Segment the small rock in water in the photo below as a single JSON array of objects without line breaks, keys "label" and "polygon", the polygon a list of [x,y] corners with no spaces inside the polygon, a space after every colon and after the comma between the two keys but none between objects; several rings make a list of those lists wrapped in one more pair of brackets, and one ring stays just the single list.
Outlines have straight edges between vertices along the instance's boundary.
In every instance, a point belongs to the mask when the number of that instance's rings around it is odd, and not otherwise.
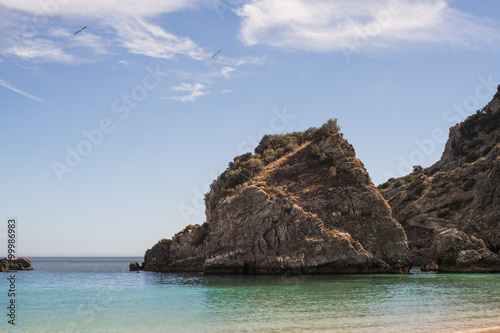
[{"label": "small rock in water", "polygon": [[33,270],[31,263],[29,258],[23,257],[21,257],[10,259],[6,257],[1,259],[0,260],[0,271],[5,272],[9,271],[9,270],[13,271],[20,270]]},{"label": "small rock in water", "polygon": [[425,263],[421,265],[421,271],[425,272],[430,271],[438,271],[439,266],[438,265],[437,263],[433,262],[429,263]]},{"label": "small rock in water", "polygon": [[130,263],[129,267],[130,271],[135,271],[139,272],[139,271],[141,268],[138,262],[133,262],[131,263]]}]

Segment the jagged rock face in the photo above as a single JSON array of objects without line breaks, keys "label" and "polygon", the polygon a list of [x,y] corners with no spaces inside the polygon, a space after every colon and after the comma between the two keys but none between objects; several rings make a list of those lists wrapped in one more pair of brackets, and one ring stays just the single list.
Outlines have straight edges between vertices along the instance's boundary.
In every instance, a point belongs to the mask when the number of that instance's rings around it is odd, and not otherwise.
[{"label": "jagged rock face", "polygon": [[[404,272],[408,265],[407,260],[406,240],[403,232],[390,218],[373,227],[371,219],[354,218],[349,222],[343,218],[340,211],[331,211],[332,199],[327,197],[310,202],[306,211],[299,201],[284,197],[273,197],[257,186],[248,186],[236,197],[224,199],[212,213],[211,236],[212,241],[209,247],[208,257],[203,270],[210,273],[282,273],[286,272],[329,273],[382,272]],[[368,237],[360,242],[361,238],[354,239],[345,226],[354,221],[360,225],[350,231],[358,237],[368,236],[370,232],[380,232],[385,228],[391,231],[394,236],[399,236],[399,243],[391,240],[384,242]],[[330,197],[343,198],[336,193]],[[367,226],[365,234],[359,231]],[[348,210],[346,216],[353,212]]]},{"label": "jagged rock face", "polygon": [[[449,138],[445,146],[445,149],[440,160],[428,169],[437,169],[444,172],[453,170],[467,162],[467,158],[472,159],[476,156],[484,156],[485,149],[490,149],[499,142],[499,131],[494,129],[499,120],[498,111],[500,107],[500,89],[496,96],[482,110],[488,115],[496,115],[487,120],[484,114],[482,117],[476,115],[468,118],[469,119],[450,128],[449,134]],[[488,123],[480,124],[474,124],[481,121],[471,121],[474,117],[479,120],[483,119]]]},{"label": "jagged rock face", "polygon": [[[400,224],[391,217],[391,209],[373,185],[363,165],[355,156],[353,147],[338,134],[321,140],[307,143],[268,165],[251,180],[231,190],[223,189],[220,181],[214,181],[206,198],[206,224],[179,233],[170,241],[164,240],[146,252],[144,269],[159,271],[202,271],[206,273],[265,274],[301,273],[407,273],[410,267],[409,252],[406,236]],[[314,157],[312,152],[322,152],[321,160]],[[201,242],[199,236],[202,229],[205,237]]]},{"label": "jagged rock face", "polygon": [[442,272],[463,272],[478,273],[494,271],[500,269],[500,258],[486,248],[483,241],[473,236],[468,236],[465,232],[452,228],[435,234],[433,244],[436,256],[436,262]]},{"label": "jagged rock face", "polygon": [[18,270],[33,270],[33,268],[31,264],[30,259],[25,257],[21,257],[10,259],[9,260],[7,257],[0,259],[0,271],[5,272],[9,271],[9,270],[13,271]]},{"label": "jagged rock face", "polygon": [[173,272],[199,272],[203,271],[203,264],[206,259],[206,244],[202,241],[196,241],[196,236],[205,231],[206,225],[203,226],[195,225],[193,229],[185,229],[174,236],[172,240],[164,239],[160,240],[157,244],[150,249],[146,251],[145,258],[142,269],[148,271]]},{"label": "jagged rock face", "polygon": [[500,110],[499,93],[484,109],[483,113],[472,116],[462,123],[450,128],[450,136],[441,160],[429,168],[410,184],[383,193],[385,198],[389,200],[394,216],[403,226],[408,237],[412,260],[417,265],[429,266],[438,265],[440,271],[453,272],[500,272],[500,126],[499,122]]}]

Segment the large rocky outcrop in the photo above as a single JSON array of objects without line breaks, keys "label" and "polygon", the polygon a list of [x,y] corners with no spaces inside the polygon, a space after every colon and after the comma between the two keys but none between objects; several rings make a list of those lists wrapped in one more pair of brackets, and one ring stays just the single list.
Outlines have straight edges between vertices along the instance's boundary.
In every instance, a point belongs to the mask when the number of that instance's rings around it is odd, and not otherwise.
[{"label": "large rocky outcrop", "polygon": [[388,199],[393,211],[393,215],[403,226],[408,237],[412,260],[416,264],[446,272],[500,272],[500,107],[500,90],[486,107],[450,129],[450,136],[441,159],[434,165],[424,170],[417,169],[415,173],[383,184],[378,188],[384,188],[383,196]]},{"label": "large rocky outcrop", "polygon": [[1,259],[0,260],[0,271],[3,272],[11,271],[24,270],[33,270],[31,263],[29,258],[23,257],[14,258],[10,259],[6,257]]},{"label": "large rocky outcrop", "polygon": [[[209,273],[266,274],[299,273],[407,273],[410,267],[409,252],[406,236],[402,227],[391,215],[391,209],[372,183],[362,163],[356,158],[353,148],[337,131],[306,141],[299,146],[287,145],[289,151],[274,161],[268,157],[275,153],[271,148],[272,140],[263,140],[251,159],[247,156],[244,163],[259,171],[249,177],[246,181],[233,187],[230,178],[241,173],[225,173],[212,183],[210,192],[206,196],[206,224],[190,226],[175,235],[171,240],[163,239],[146,252],[143,269],[153,271],[195,271]],[[258,157],[269,163],[264,167],[259,169]],[[232,171],[240,161],[236,159],[230,165]]]}]

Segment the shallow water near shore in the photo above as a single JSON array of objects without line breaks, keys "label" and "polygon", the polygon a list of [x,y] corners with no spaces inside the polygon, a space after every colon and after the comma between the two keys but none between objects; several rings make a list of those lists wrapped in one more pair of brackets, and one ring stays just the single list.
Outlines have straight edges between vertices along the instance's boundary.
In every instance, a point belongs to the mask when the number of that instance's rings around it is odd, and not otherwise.
[{"label": "shallow water near shore", "polygon": [[[485,329],[500,329],[500,274],[424,274],[390,275],[224,276],[143,272],[128,272],[128,264],[143,258],[115,258],[31,258],[34,271],[16,272],[16,326],[8,325],[5,313],[0,324],[0,331],[59,332],[282,332],[439,332],[462,331],[479,332]],[[2,282],[1,303],[4,310],[8,306],[7,285]]]}]

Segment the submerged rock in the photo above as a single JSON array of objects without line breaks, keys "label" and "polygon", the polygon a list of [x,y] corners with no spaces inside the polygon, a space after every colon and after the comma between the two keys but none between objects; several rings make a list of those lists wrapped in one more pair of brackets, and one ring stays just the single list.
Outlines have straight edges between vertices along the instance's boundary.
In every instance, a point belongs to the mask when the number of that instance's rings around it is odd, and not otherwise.
[{"label": "submerged rock", "polygon": [[5,272],[9,271],[22,270],[33,270],[33,268],[31,264],[30,259],[26,257],[21,257],[10,259],[6,257],[1,259],[0,260],[0,271]]},{"label": "submerged rock", "polygon": [[[169,240],[163,239],[145,253],[144,270],[169,272],[174,271],[192,271],[220,274],[344,273],[407,273],[410,267],[409,250],[405,233],[402,227],[391,215],[390,207],[374,186],[362,163],[355,156],[354,148],[336,130],[303,143],[300,147],[293,147],[270,162],[268,156],[280,151],[269,148],[273,143],[267,135],[258,147],[259,155],[238,157],[230,164],[230,168],[211,185],[211,190],[206,196],[206,224],[189,226]],[[240,164],[245,167],[249,166],[260,170],[235,187],[228,175],[235,178],[248,169],[238,168]],[[264,168],[259,167],[259,157],[269,163]]]}]

